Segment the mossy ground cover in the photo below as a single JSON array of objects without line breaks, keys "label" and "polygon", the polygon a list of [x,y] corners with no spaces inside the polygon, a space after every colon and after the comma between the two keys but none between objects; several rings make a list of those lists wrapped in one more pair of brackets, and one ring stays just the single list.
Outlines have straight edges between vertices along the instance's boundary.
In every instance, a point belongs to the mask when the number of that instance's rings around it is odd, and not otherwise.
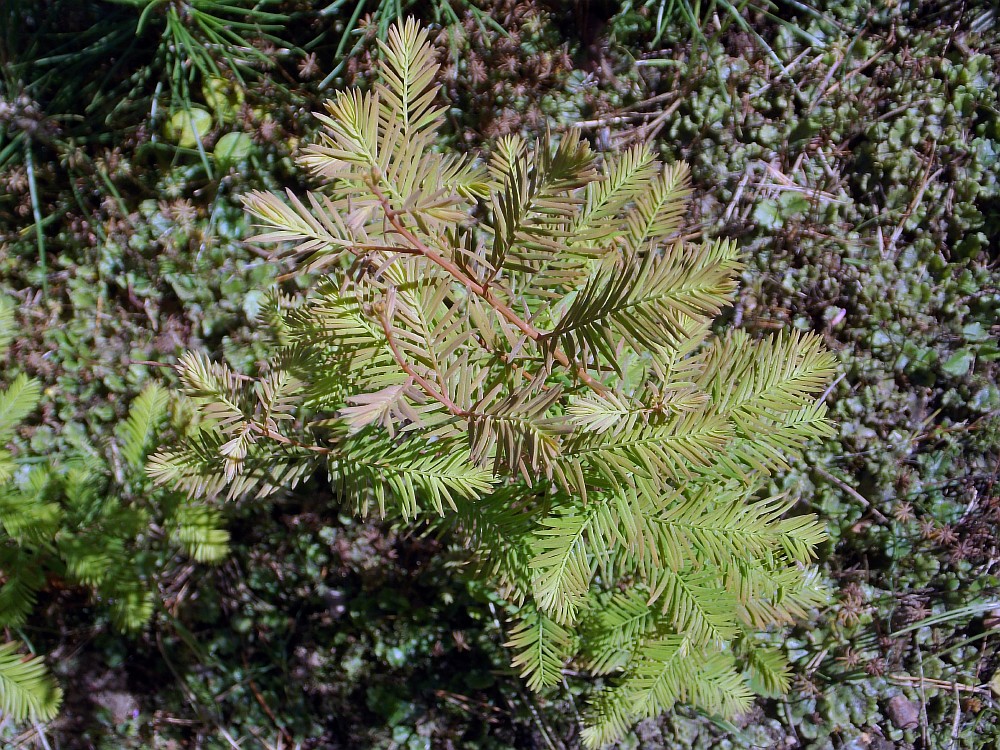
[{"label": "mossy ground cover", "polygon": [[[455,146],[485,147],[500,134],[581,125],[601,149],[651,136],[665,157],[690,162],[697,192],[690,230],[738,238],[749,262],[738,306],[722,322],[760,333],[788,327],[821,331],[840,357],[842,377],[827,396],[841,433],[779,482],[827,521],[831,537],[821,560],[834,595],[829,605],[783,639],[799,675],[788,698],[764,702],[737,727],[686,711],[638,727],[632,747],[994,747],[1000,734],[991,682],[996,672],[1000,435],[997,366],[1000,311],[1000,21],[987,5],[830,3],[813,13],[780,5],[772,16],[745,6],[737,23],[721,4],[694,28],[679,11],[658,25],[658,7],[518,3],[496,0],[475,14],[455,3],[456,22],[437,5],[413,8],[440,27]],[[114,633],[81,592],[51,587],[22,636],[48,657],[68,694],[63,716],[43,730],[52,747],[364,747],[576,747],[574,717],[584,698],[571,673],[562,689],[535,699],[520,687],[504,651],[504,619],[484,592],[460,582],[461,558],[441,540],[343,516],[325,486],[311,484],[291,498],[227,507],[234,557],[217,569],[185,564],[160,585],[161,606],[151,627],[132,639]],[[41,68],[25,69],[3,83],[4,146],[31,128],[30,148],[10,151],[0,173],[0,268],[5,292],[18,300],[22,333],[7,360],[5,381],[22,371],[42,379],[47,399],[22,436],[21,457],[106,447],[115,424],[147,380],[171,375],[147,362],[169,363],[186,347],[200,347],[245,369],[262,356],[266,346],[253,322],[263,294],[279,273],[241,240],[250,233],[236,198],[248,189],[299,186],[290,158],[327,86],[365,78],[375,24],[333,78],[349,8],[330,13],[304,2],[273,5],[288,16],[282,35],[289,49],[248,84],[233,120],[196,84],[191,103],[216,114],[201,149],[172,146],[150,105],[157,92],[157,59],[134,58],[131,70],[101,68],[134,105],[92,118],[62,90],[28,85]],[[216,141],[229,132],[247,133],[254,146],[237,162],[213,157]],[[12,745],[24,728],[5,725]],[[41,744],[37,728],[20,739]]]}]

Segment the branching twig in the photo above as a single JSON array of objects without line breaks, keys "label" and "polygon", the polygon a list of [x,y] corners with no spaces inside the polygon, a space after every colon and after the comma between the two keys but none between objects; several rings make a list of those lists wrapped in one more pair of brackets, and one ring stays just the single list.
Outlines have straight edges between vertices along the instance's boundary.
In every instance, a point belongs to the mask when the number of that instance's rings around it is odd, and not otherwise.
[{"label": "branching twig", "polygon": [[[543,338],[543,333],[519,316],[507,305],[495,296],[491,288],[478,282],[470,277],[452,261],[429,247],[407,228],[400,218],[400,214],[391,205],[385,195],[373,181],[369,185],[381,205],[387,219],[397,233],[409,242],[420,254],[446,271],[460,283],[485,301],[504,318],[516,327],[527,337],[536,342]],[[583,365],[576,365],[575,372],[580,380],[598,393],[607,393],[606,387],[591,376]],[[552,347],[551,357],[566,368],[574,367],[566,354],[556,347]]]},{"label": "branching twig", "polygon": [[819,465],[814,465],[812,468],[822,476],[835,484],[850,495],[860,503],[882,522],[887,522],[888,518],[872,505],[870,501],[849,485]]},{"label": "branching twig", "polygon": [[279,722],[273,711],[267,703],[250,674],[250,668],[248,660],[245,654],[242,654],[243,662],[247,675],[247,681],[253,695],[266,714],[287,742],[293,744],[293,739],[284,727]]},{"label": "branching twig", "polygon": [[429,247],[410,231],[400,219],[399,214],[391,205],[385,195],[373,182],[370,187],[379,201],[388,220],[396,232],[406,239],[422,255],[446,271],[466,287],[489,303],[494,309],[531,339],[536,341],[542,334],[527,322],[523,320],[508,306],[493,295],[490,289],[476,281],[463,272],[457,264]]},{"label": "branching twig", "polygon": [[959,692],[956,685],[953,691],[955,702],[955,712],[952,724],[951,741],[948,747],[950,749],[958,747],[959,735],[959,729],[961,717],[961,701],[959,696]]},{"label": "branching twig", "polygon": [[149,360],[133,359],[129,359],[128,364],[130,365],[139,365],[152,367],[173,368],[176,366],[173,364]]},{"label": "branching twig", "polygon": [[397,364],[433,398],[442,404],[453,414],[457,416],[462,416],[466,413],[456,405],[448,396],[438,389],[428,380],[415,371],[411,365],[406,361],[399,349],[391,330],[391,324],[383,311],[378,317],[390,349]]},{"label": "branching twig", "polygon": [[327,447],[311,445],[303,443],[288,437],[268,428],[253,422],[247,422],[250,429],[259,434],[274,440],[280,443],[317,453],[323,455],[332,455],[338,453],[338,451]]},{"label": "branching twig", "polygon": [[959,682],[943,680],[926,677],[916,677],[905,674],[898,673],[889,675],[889,680],[897,683],[931,687],[971,693],[982,695],[990,695],[990,690],[986,687],[965,684]]}]

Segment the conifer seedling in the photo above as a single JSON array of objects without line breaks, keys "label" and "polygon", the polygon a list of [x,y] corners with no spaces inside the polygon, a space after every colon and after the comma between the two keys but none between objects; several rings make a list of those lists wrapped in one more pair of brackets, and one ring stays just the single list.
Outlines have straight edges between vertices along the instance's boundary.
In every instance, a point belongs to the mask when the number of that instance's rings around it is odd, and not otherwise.
[{"label": "conifer seedling", "polygon": [[741,265],[733,241],[686,242],[678,237],[689,186],[684,164],[661,165],[645,145],[600,159],[576,131],[530,143],[515,135],[499,140],[486,162],[436,149],[446,110],[437,99],[435,50],[413,20],[395,26],[382,46],[378,82],[372,92],[340,91],[327,103],[319,142],[307,148],[301,162],[322,187],[303,196],[251,193],[244,202],[262,231],[255,240],[276,245],[273,256],[319,278],[307,294],[274,294],[263,321],[279,344],[269,367],[253,379],[191,352],[178,365],[184,391],[200,412],[200,421],[181,444],[161,450],[150,462],[152,477],[197,495],[266,496],[322,469],[356,510],[416,520],[440,519],[472,542],[480,568],[516,613],[508,636],[516,667],[534,691],[555,685],[568,665],[604,678],[585,716],[584,741],[596,748],[620,738],[634,722],[684,703],[729,716],[747,709],[754,692],[779,693],[788,687],[788,666],[780,650],[765,646],[758,633],[802,616],[825,598],[811,561],[825,531],[812,516],[788,515],[794,500],[764,493],[767,481],[811,440],[832,435],[819,395],[832,377],[835,362],[815,334],[788,333],[757,341],[742,330],[714,337],[709,325],[733,298]]}]

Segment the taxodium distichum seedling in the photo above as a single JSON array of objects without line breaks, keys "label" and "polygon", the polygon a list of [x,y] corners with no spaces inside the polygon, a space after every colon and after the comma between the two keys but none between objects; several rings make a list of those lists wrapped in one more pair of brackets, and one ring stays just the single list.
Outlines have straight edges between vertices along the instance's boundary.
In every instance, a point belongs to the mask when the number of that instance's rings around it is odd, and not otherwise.
[{"label": "taxodium distichum seedling", "polygon": [[326,105],[319,142],[307,148],[300,162],[323,187],[304,196],[252,193],[244,201],[277,259],[290,257],[319,280],[297,298],[274,294],[264,319],[280,346],[266,370],[251,378],[191,352],[178,365],[184,391],[202,417],[182,442],[156,454],[149,467],[155,479],[198,495],[266,495],[322,469],[357,510],[448,524],[472,544],[479,567],[514,612],[508,643],[528,687],[538,690],[561,681],[564,667],[607,677],[585,715],[584,739],[591,748],[616,740],[636,721],[684,703],[732,716],[747,708],[755,692],[778,693],[788,688],[788,667],[780,651],[766,646],[759,632],[802,616],[825,598],[810,561],[824,531],[812,516],[789,516],[790,498],[763,496],[765,481],[811,440],[832,434],[819,396],[832,377],[835,362],[816,335],[793,333],[757,341],[740,330],[714,337],[709,324],[733,298],[740,261],[733,241],[685,242],[677,236],[688,192],[686,167],[660,164],[644,145],[600,159],[575,131],[531,144],[513,135],[497,142],[487,162],[435,149],[445,110],[439,103],[434,50],[415,22],[397,24],[384,45],[374,91],[341,91]]}]

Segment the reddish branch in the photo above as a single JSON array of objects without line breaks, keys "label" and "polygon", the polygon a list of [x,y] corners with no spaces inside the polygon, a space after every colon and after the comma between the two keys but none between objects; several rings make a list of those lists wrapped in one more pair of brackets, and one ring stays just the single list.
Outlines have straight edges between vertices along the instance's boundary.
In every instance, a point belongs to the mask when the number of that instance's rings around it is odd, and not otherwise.
[{"label": "reddish branch", "polygon": [[324,455],[333,455],[339,452],[338,450],[320,446],[306,444],[285,436],[275,431],[254,422],[247,422],[250,429],[259,434],[274,440],[280,443]]},{"label": "reddish branch", "polygon": [[380,314],[379,319],[392,354],[398,365],[432,397],[444,405],[453,414],[457,416],[464,415],[464,411],[457,406],[448,396],[439,390],[428,380],[415,371],[402,355],[392,334],[390,324],[385,314]]},{"label": "reddish branch", "polygon": [[[533,341],[538,342],[545,338],[544,334],[519,316],[508,306],[494,295],[490,287],[478,282],[470,277],[452,261],[429,247],[407,228],[400,218],[399,213],[393,208],[384,194],[373,181],[370,186],[381,205],[387,219],[397,233],[405,239],[422,255],[446,271],[454,278],[483,299],[502,316]],[[565,353],[555,346],[551,350],[551,356],[564,367],[573,368],[580,380],[597,392],[602,394],[606,392],[605,386],[591,376],[582,365],[573,365]]]}]

